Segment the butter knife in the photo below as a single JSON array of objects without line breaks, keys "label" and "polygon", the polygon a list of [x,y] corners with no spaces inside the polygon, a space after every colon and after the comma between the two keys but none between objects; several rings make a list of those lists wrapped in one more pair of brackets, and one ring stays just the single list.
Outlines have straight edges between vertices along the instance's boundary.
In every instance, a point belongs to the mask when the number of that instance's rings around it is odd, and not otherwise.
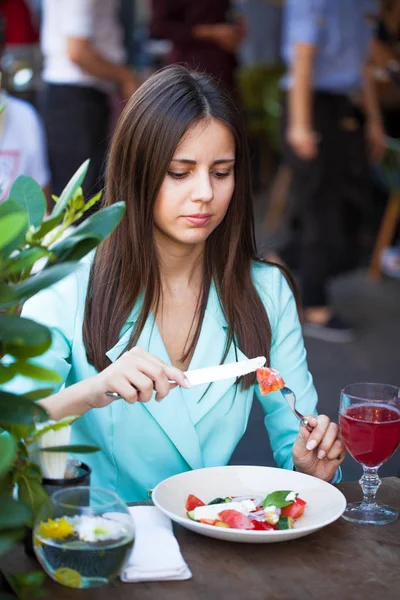
[{"label": "butter knife", "polygon": [[[266,362],[266,358],[262,356],[256,358],[210,367],[193,370],[189,370],[184,373],[192,386],[204,384],[226,379],[235,378],[251,373],[264,366]],[[106,392],[107,395],[115,399],[121,399],[122,397],[116,392]],[[170,383],[175,383],[174,381],[170,381]]]}]

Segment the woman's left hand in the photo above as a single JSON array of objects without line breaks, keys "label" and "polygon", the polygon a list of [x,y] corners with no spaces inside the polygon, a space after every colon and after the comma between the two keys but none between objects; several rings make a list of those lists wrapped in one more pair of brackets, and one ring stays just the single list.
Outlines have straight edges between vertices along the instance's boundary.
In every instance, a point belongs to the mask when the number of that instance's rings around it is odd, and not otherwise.
[{"label": "woman's left hand", "polygon": [[293,447],[293,459],[296,470],[316,477],[329,482],[333,477],[339,465],[343,462],[346,452],[345,447],[339,435],[339,429],[337,424],[330,421],[329,417],[325,415],[320,415],[317,417],[311,415],[307,416],[309,424],[313,429],[311,433],[303,426],[301,426],[298,436]]}]

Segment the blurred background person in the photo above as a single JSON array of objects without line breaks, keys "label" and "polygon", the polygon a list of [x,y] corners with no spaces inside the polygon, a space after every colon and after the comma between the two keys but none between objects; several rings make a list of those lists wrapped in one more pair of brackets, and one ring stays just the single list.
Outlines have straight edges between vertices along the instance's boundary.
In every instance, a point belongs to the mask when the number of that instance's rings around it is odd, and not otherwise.
[{"label": "blurred background person", "polygon": [[375,68],[375,75],[379,83],[378,88],[381,106],[382,106],[386,130],[391,137],[400,138],[400,2],[397,0],[382,0],[382,7],[380,16],[377,25],[377,30],[372,49],[372,57]]},{"label": "blurred background person", "polygon": [[[330,341],[343,342],[353,339],[352,329],[337,316],[330,300],[328,287],[332,277],[358,264],[360,245],[373,204],[369,161],[378,161],[384,153],[385,136],[370,68],[367,66],[378,4],[373,0],[338,0],[334,2],[327,0],[287,0],[284,16],[283,55],[288,70],[282,84],[287,91],[284,104],[285,158],[292,171],[292,202],[288,242],[279,251],[279,258],[298,270],[304,310],[304,334]],[[354,100],[361,89],[363,100],[363,113]]]},{"label": "blurred background person", "polygon": [[[380,104],[387,134],[392,139],[390,142],[392,149],[397,146],[399,156],[400,152],[400,6],[399,0],[382,0],[380,16],[377,25],[377,30],[372,49],[373,71],[376,79]],[[380,259],[382,271],[388,276],[400,279],[400,228],[398,223],[393,237],[389,242],[389,247],[383,249]],[[377,178],[377,197],[380,202],[380,220],[383,221],[385,213],[392,210],[390,198],[394,180],[398,181],[397,186],[400,185],[399,174],[391,173],[391,179],[387,181],[387,163],[384,172],[380,171]],[[385,173],[384,180],[385,185],[382,185],[382,177]],[[400,171],[400,161],[398,158],[397,164]]]},{"label": "blurred background person", "polygon": [[166,58],[165,64],[184,63],[190,68],[204,71],[219,80],[230,91],[236,93],[235,71],[237,66],[236,53],[245,35],[245,26],[243,21],[234,10],[234,5],[228,0],[204,0],[197,2],[190,0],[151,0],[151,16],[150,31],[153,38],[172,41],[172,49]]},{"label": "blurred background person", "polygon": [[123,99],[128,99],[136,89],[137,83],[133,71],[125,63],[126,55],[123,32],[119,20],[120,3],[116,0],[42,0],[42,15],[41,45],[44,59],[43,76],[45,84],[43,103],[43,112],[48,139],[50,166],[52,174],[53,193],[59,195],[72,175],[84,160],[91,158],[90,167],[83,186],[85,194],[93,194],[103,187],[103,169],[110,134],[112,113],[111,100],[113,93],[118,92]]},{"label": "blurred background person", "polygon": [[[3,89],[0,92],[0,105],[4,108],[0,114],[0,202],[7,198],[11,187],[15,179],[20,175],[28,175],[34,178],[42,187],[49,205],[50,195],[50,172],[48,167],[46,142],[44,128],[35,108],[28,102],[12,96]],[[7,37],[7,26],[8,22],[0,15],[0,60],[2,55]]]},{"label": "blurred background person", "polygon": [[2,87],[7,89],[11,94],[36,105],[37,95],[37,89],[40,85],[40,72],[41,56],[39,44],[39,24],[32,6],[32,0],[0,0],[0,16],[5,20],[6,28],[2,58]]}]

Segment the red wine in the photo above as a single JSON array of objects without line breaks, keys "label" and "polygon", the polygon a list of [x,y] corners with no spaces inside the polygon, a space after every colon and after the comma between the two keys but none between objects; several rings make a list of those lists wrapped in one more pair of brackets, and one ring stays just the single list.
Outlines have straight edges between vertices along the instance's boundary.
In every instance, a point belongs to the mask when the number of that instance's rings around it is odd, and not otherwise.
[{"label": "red wine", "polygon": [[391,457],[400,444],[400,411],[395,407],[379,403],[364,403],[350,406],[339,418],[341,433],[344,442],[348,450],[355,460],[368,467],[377,467]]}]

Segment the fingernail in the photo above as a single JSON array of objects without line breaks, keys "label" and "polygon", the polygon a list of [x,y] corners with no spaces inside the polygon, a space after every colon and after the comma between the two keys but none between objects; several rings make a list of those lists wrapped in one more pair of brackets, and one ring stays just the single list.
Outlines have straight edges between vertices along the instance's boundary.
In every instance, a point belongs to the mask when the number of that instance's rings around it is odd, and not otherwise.
[{"label": "fingernail", "polygon": [[318,459],[322,459],[326,456],[326,452],[323,450],[319,450],[318,455],[317,453]]},{"label": "fingernail", "polygon": [[185,376],[184,381],[183,387],[188,388],[192,387],[191,386],[191,385],[188,379]]},{"label": "fingernail", "polygon": [[311,419],[310,417],[309,424],[314,427],[317,426],[318,422],[316,418],[312,417]]},{"label": "fingernail", "polygon": [[317,445],[317,441],[315,440],[311,440],[307,442],[306,447],[309,450],[313,450]]}]

